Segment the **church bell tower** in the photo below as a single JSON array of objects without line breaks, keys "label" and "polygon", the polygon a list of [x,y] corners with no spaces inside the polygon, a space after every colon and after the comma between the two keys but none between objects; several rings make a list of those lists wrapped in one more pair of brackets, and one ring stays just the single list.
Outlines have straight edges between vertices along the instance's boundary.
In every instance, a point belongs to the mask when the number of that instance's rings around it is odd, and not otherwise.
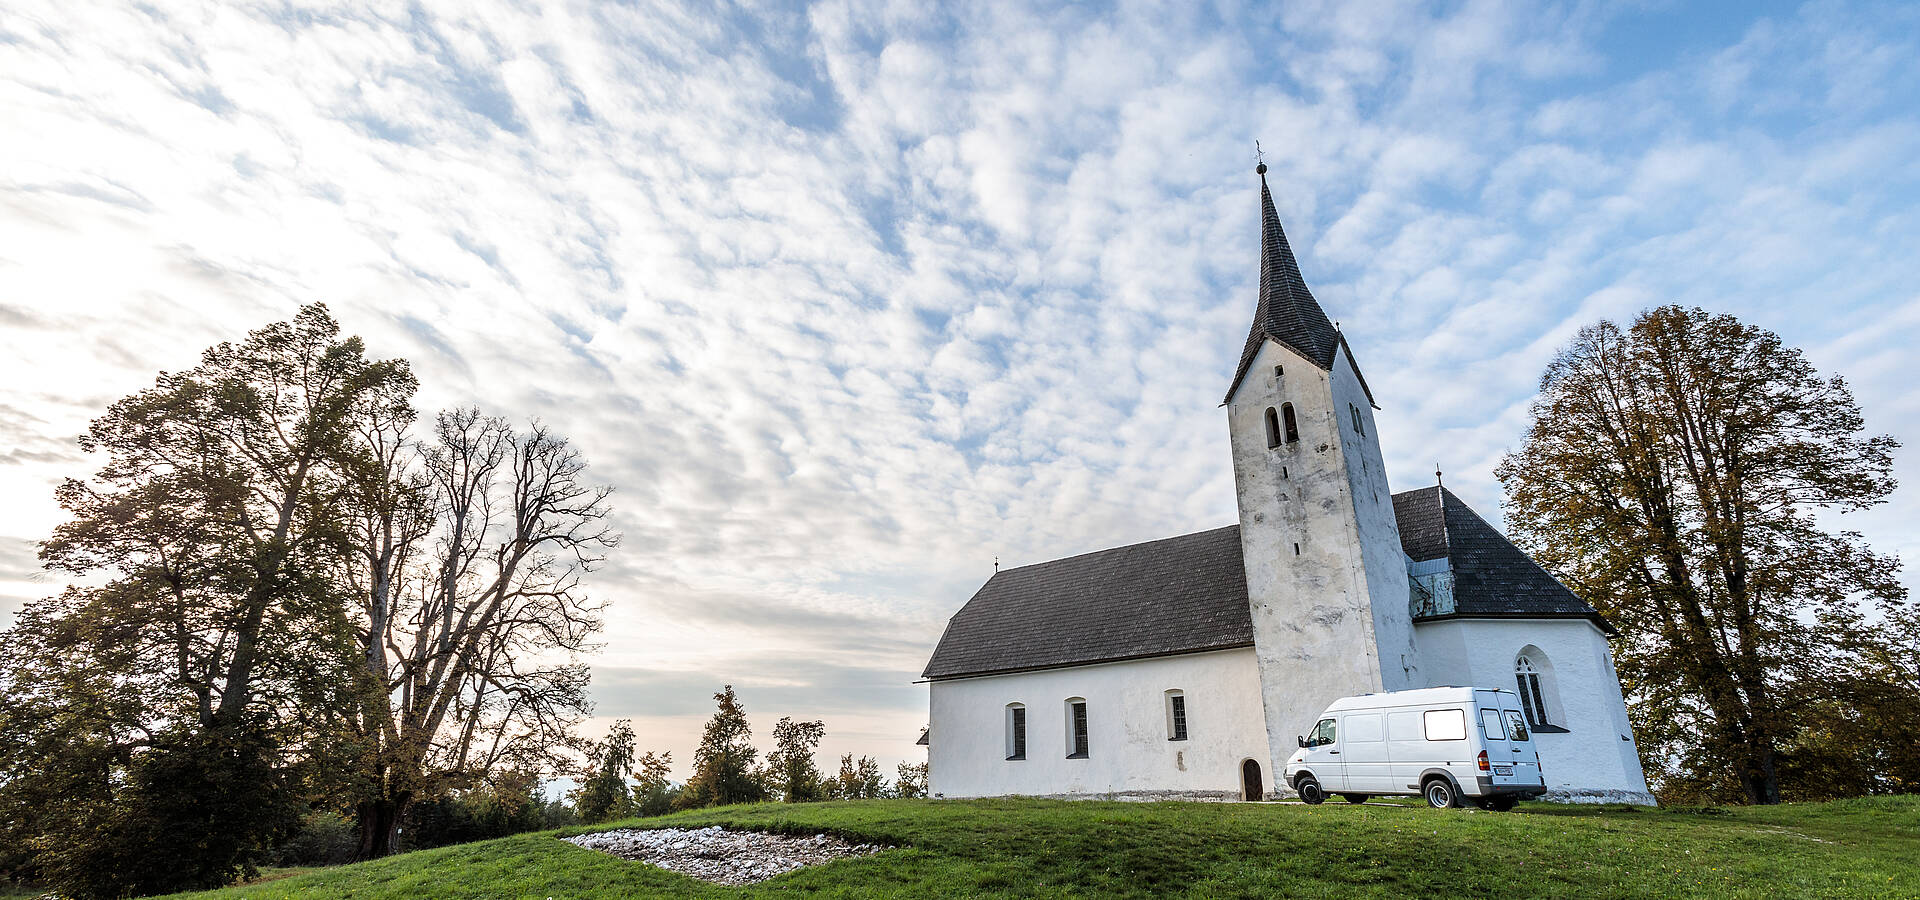
[{"label": "church bell tower", "polygon": [[1330,702],[1340,697],[1420,685],[1415,665],[1407,559],[1402,549],[1376,429],[1372,397],[1347,344],[1306,287],[1275,210],[1262,163],[1259,167],[1263,226],[1259,298],[1249,335],[1226,397],[1246,577],[1272,764],[1277,770]]}]

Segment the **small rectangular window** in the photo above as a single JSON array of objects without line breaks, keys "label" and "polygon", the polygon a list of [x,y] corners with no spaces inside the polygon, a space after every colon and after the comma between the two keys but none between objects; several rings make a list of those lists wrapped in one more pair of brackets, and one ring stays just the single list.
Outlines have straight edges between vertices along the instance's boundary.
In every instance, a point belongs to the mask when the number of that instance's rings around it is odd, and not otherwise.
[{"label": "small rectangular window", "polygon": [[1071,703],[1072,729],[1072,752],[1068,758],[1088,758],[1087,716],[1085,701]]},{"label": "small rectangular window", "polygon": [[1483,733],[1488,740],[1506,740],[1506,733],[1499,710],[1491,709],[1484,709],[1480,710]]},{"label": "small rectangular window", "polygon": [[1427,710],[1424,714],[1424,729],[1426,739],[1430,741],[1455,740],[1464,740],[1467,736],[1464,711],[1459,709]]},{"label": "small rectangular window", "polygon": [[1188,738],[1186,712],[1183,694],[1171,697],[1172,731],[1171,740],[1182,741]]},{"label": "small rectangular window", "polygon": [[1530,734],[1523,716],[1518,711],[1506,710],[1506,716],[1511,740],[1518,742],[1524,742],[1530,740]]},{"label": "small rectangular window", "polygon": [[1026,720],[1024,707],[1011,707],[1010,711],[1010,723],[1011,745],[1008,760],[1022,760],[1026,758]]}]

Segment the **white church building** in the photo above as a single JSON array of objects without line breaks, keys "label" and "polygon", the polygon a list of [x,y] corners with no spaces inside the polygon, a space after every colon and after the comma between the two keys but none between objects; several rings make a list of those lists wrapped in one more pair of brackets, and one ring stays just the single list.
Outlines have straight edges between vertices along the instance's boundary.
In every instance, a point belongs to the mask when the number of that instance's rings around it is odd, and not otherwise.
[{"label": "white church building", "polygon": [[1452,493],[1437,485],[1392,494],[1384,468],[1372,396],[1346,341],[1308,291],[1275,211],[1261,165],[1263,239],[1258,307],[1225,399],[1239,510],[1237,525],[999,571],[951,618],[922,676],[930,682],[929,788],[936,796],[957,797],[1013,795],[1164,799],[1255,799],[1291,791],[1273,778],[1329,702],[1343,696],[1441,685],[1503,687],[1521,693],[1553,800],[1651,802],[1609,648],[1612,626]]}]

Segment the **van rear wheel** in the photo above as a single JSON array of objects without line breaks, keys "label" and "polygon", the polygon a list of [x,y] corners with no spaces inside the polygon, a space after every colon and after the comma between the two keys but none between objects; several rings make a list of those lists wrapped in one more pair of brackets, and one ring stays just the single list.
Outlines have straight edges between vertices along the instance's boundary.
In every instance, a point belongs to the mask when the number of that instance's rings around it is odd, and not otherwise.
[{"label": "van rear wheel", "polygon": [[1316,780],[1309,776],[1298,783],[1296,789],[1302,801],[1310,805],[1320,805],[1326,798],[1326,793]]},{"label": "van rear wheel", "polygon": [[1433,778],[1426,784],[1423,793],[1429,805],[1435,808],[1452,808],[1460,805],[1459,797],[1450,782],[1443,778]]},{"label": "van rear wheel", "polygon": [[1349,804],[1357,805],[1365,803],[1368,798],[1365,794],[1343,793],[1340,796]]}]

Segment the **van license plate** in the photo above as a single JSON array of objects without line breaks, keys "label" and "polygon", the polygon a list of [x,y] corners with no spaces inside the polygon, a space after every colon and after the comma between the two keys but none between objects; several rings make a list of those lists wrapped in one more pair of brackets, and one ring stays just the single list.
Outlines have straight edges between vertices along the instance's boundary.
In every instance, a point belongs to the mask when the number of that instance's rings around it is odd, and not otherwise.
[{"label": "van license plate", "polygon": [[1500,767],[1502,766],[1494,766],[1494,772],[1498,775],[1511,776],[1513,772],[1513,768],[1510,766]]}]

